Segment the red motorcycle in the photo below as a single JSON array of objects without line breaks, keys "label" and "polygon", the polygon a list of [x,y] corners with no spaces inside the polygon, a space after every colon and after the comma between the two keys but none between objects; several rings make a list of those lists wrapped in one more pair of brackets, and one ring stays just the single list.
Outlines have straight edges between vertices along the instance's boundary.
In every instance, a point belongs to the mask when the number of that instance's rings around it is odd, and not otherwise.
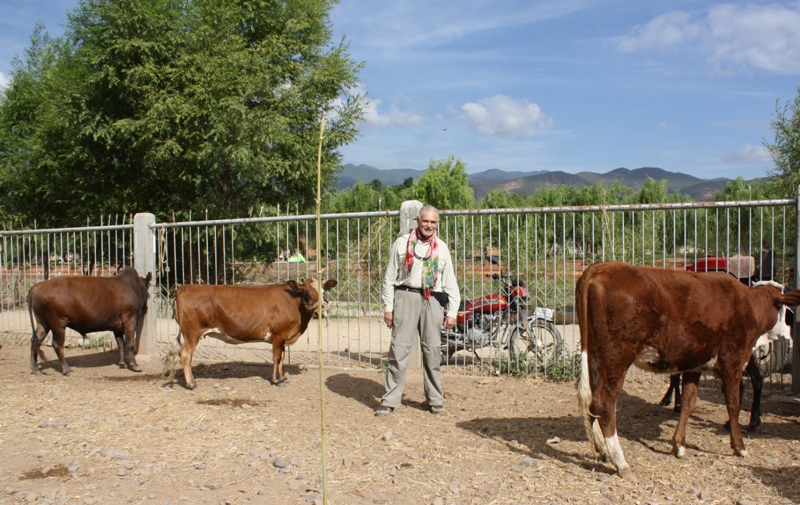
[{"label": "red motorcycle", "polygon": [[[456,352],[463,350],[470,352],[479,358],[477,351],[482,348],[495,346],[502,350],[507,350],[514,359],[524,360],[529,366],[542,366],[560,357],[564,350],[563,339],[555,324],[554,317],[554,310],[535,306],[532,315],[528,313],[528,290],[523,280],[510,275],[494,274],[490,276],[501,283],[499,293],[494,293],[469,300],[462,300],[457,317],[456,327],[452,329],[441,329],[442,364],[447,363]],[[492,257],[490,261],[499,266],[497,260]]]}]

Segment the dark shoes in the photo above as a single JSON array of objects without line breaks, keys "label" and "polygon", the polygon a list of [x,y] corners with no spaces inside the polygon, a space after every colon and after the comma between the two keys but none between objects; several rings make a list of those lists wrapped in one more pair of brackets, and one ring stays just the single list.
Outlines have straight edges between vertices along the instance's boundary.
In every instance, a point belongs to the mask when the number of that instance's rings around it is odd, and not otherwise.
[{"label": "dark shoes", "polygon": [[[375,414],[376,417],[384,417],[390,415],[394,410],[394,408],[389,406],[381,405],[376,409]],[[445,409],[443,405],[433,405],[429,407],[429,411],[433,414],[439,414],[443,413]]]},{"label": "dark shoes", "polygon": [[376,409],[375,414],[376,417],[384,417],[389,415],[393,412],[394,408],[392,407],[381,405]]}]

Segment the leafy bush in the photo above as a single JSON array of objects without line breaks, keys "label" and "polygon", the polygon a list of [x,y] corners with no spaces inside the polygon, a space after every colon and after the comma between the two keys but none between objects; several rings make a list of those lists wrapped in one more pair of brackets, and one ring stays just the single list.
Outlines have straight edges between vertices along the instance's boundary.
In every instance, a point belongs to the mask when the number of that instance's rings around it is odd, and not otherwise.
[{"label": "leafy bush", "polygon": [[561,382],[575,380],[579,378],[581,367],[581,354],[576,352],[572,356],[550,363],[546,371],[546,375],[548,379],[558,382]]}]

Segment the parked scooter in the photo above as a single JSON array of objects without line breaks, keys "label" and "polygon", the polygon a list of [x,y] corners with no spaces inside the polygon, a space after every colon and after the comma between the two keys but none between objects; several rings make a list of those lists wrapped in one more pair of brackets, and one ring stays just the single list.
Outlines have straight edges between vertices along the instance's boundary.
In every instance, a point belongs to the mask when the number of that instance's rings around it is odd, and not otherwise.
[{"label": "parked scooter", "polygon": [[[478,357],[477,351],[482,348],[495,346],[508,351],[511,359],[525,361],[529,367],[543,367],[561,356],[564,351],[563,339],[555,324],[553,309],[537,307],[529,314],[528,309],[529,295],[525,282],[510,273],[506,275],[496,273],[491,277],[501,283],[499,292],[486,295],[470,300],[462,300],[457,317],[456,328],[442,330],[442,364],[447,363],[456,352],[464,349]],[[495,257],[489,257],[490,261],[499,267],[499,263]]]}]

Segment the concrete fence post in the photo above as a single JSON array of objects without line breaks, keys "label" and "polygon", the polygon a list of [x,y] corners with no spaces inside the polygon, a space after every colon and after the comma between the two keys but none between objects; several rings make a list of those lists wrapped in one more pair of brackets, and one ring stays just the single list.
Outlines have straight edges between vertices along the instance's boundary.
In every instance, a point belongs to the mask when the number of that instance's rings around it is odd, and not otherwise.
[{"label": "concrete fence post", "polygon": [[148,309],[143,323],[140,341],[136,343],[137,354],[148,355],[154,353],[156,349],[155,340],[156,336],[155,329],[156,312],[153,302],[155,293],[156,273],[156,248],[155,230],[150,227],[156,222],[154,215],[149,213],[140,213],[134,215],[134,267],[140,276],[145,276],[150,272],[153,278],[149,288]]},{"label": "concrete fence post", "polygon": [[[398,237],[409,232],[417,226],[416,220],[419,215],[420,211],[423,206],[422,202],[415,200],[411,200],[402,202],[400,209],[399,223],[400,230]],[[409,359],[409,368],[415,370],[420,370],[422,366],[421,349],[421,343],[418,335],[414,345],[412,345],[411,353]]]}]

